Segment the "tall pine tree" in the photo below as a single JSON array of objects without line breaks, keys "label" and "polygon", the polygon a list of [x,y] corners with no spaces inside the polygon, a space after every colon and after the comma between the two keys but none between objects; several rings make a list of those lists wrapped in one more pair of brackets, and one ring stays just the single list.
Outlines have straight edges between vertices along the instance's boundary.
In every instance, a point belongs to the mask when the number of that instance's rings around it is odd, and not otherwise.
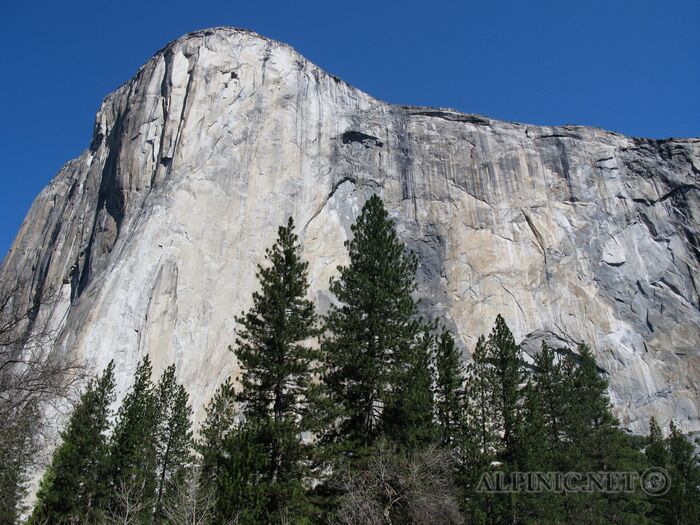
[{"label": "tall pine tree", "polygon": [[284,517],[298,521],[307,510],[303,495],[303,483],[307,462],[307,450],[301,439],[301,432],[312,430],[313,398],[313,379],[320,357],[319,352],[308,341],[318,334],[317,319],[313,303],[306,298],[309,286],[307,270],[308,264],[301,259],[301,250],[291,216],[286,226],[279,227],[277,242],[266,252],[266,266],[259,265],[257,274],[261,289],[253,294],[253,306],[249,311],[237,318],[239,325],[236,353],[242,371],[241,380],[242,388],[236,399],[245,407],[245,417],[258,433],[259,443],[267,453],[265,471],[269,497],[267,521],[278,522]]},{"label": "tall pine tree", "polygon": [[508,463],[513,465],[515,458],[516,435],[519,422],[518,413],[518,406],[521,395],[520,388],[525,379],[519,346],[515,342],[513,336],[504,319],[498,315],[493,329],[487,341],[487,355],[493,367],[491,390],[496,410],[494,414],[502,434],[502,458]]},{"label": "tall pine tree", "polygon": [[667,469],[670,476],[671,484],[669,492],[664,496],[668,503],[667,508],[668,512],[665,517],[669,520],[666,522],[681,525],[689,525],[697,522],[700,515],[700,460],[693,445],[683,434],[673,422],[671,422],[669,435],[667,439],[668,463]]},{"label": "tall pine tree", "polygon": [[434,377],[435,406],[437,421],[441,436],[441,443],[446,446],[455,445],[458,437],[463,429],[465,408],[464,403],[464,390],[465,374],[464,367],[461,362],[460,353],[450,332],[443,326],[441,333],[437,336],[436,341],[433,371]]},{"label": "tall pine tree", "polygon": [[388,438],[400,447],[413,451],[436,441],[438,430],[434,420],[434,406],[430,360],[434,339],[430,326],[425,326],[423,334],[416,344],[408,346],[409,351],[396,365],[392,383],[393,387],[388,397],[389,401],[383,414],[384,430]]},{"label": "tall pine tree", "polygon": [[206,417],[200,429],[200,436],[196,446],[201,467],[198,491],[198,498],[205,500],[213,498],[212,523],[227,523],[252,524],[265,521],[267,503],[266,474],[266,456],[264,447],[260,444],[259,431],[252,421],[243,421],[237,410],[236,393],[232,382],[228,377],[217,390],[206,409]]},{"label": "tall pine tree", "polygon": [[149,357],[145,356],[137,367],[133,386],[124,399],[118,413],[117,420],[111,442],[110,458],[111,470],[112,496],[108,511],[113,516],[123,516],[127,514],[126,497],[128,495],[130,507],[137,508],[142,522],[147,523],[152,519],[157,489],[157,442],[159,422],[158,401],[152,379],[152,367]]},{"label": "tall pine tree", "polygon": [[163,512],[164,506],[171,495],[182,482],[192,461],[191,449],[192,443],[191,418],[191,409],[188,405],[189,396],[183,386],[177,383],[175,377],[175,366],[171,365],[163,372],[156,389],[156,395],[159,424],[157,428],[156,451],[156,467],[157,483],[155,507],[155,523],[161,523],[164,517]]},{"label": "tall pine tree", "polygon": [[112,361],[100,377],[89,384],[73,412],[66,428],[61,434],[61,443],[54,453],[52,461],[42,480],[32,518],[30,523],[53,523],[57,524],[80,523],[93,523],[97,521],[110,488],[108,484],[108,444],[106,434],[109,427],[110,406],[114,400],[114,365]]},{"label": "tall pine tree", "polygon": [[[331,306],[325,321],[326,332],[321,344],[327,368],[324,379],[331,404],[336,410],[332,415],[333,422],[324,438],[352,457],[361,456],[391,425],[394,435],[403,423],[395,417],[400,413],[406,414],[412,409],[397,394],[407,377],[406,370],[420,373],[416,366],[425,366],[421,338],[423,327],[417,316],[417,306],[412,294],[416,290],[415,276],[417,260],[397,238],[396,233],[380,198],[374,194],[365,204],[356,222],[352,227],[353,238],[345,243],[349,253],[349,265],[338,267],[339,277],[331,279],[330,290],[338,301]],[[426,398],[421,394],[411,401],[425,405]]]}]

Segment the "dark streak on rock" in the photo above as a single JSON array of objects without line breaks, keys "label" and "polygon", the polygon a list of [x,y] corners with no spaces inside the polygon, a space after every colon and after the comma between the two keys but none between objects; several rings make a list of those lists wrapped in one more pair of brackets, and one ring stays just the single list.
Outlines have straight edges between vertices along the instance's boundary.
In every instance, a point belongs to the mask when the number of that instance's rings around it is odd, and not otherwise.
[{"label": "dark streak on rock", "polygon": [[341,135],[341,140],[343,144],[359,143],[363,145],[365,148],[369,148],[373,146],[379,147],[383,147],[383,142],[378,138],[374,136],[363,133],[358,131],[348,130]]}]

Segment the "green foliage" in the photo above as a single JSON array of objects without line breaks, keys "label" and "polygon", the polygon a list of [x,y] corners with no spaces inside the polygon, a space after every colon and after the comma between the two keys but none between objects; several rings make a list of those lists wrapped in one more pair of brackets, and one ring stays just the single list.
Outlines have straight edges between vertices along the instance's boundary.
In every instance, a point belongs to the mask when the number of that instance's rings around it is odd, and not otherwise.
[{"label": "green foliage", "polygon": [[[423,359],[422,323],[416,318],[417,306],[412,295],[416,288],[415,279],[417,260],[413,254],[407,254],[404,245],[398,240],[393,225],[379,197],[374,195],[365,204],[360,215],[352,228],[353,238],[345,243],[349,253],[349,264],[338,268],[339,277],[331,279],[330,290],[338,301],[331,306],[325,321],[325,334],[321,342],[327,368],[324,379],[332,409],[325,440],[336,445],[335,450],[354,456],[361,456],[391,425],[393,434],[397,434],[398,414],[406,414],[406,407],[400,406],[403,401],[396,394],[409,374],[420,372],[416,367]],[[415,398],[412,402],[426,402]]]},{"label": "green foliage", "polygon": [[61,434],[61,443],[54,453],[51,464],[44,475],[37,497],[36,505],[30,523],[88,523],[96,521],[109,493],[108,478],[108,447],[106,432],[109,428],[110,406],[114,398],[114,365],[111,361],[100,377],[88,385],[73,412],[66,428]]},{"label": "green foliage", "polygon": [[0,430],[0,441],[4,444],[0,449],[0,523],[12,524],[17,522],[22,512],[26,510],[23,501],[27,493],[28,478],[27,469],[32,463],[32,456],[38,452],[37,444],[33,437],[35,422],[41,418],[39,403],[26,403],[19,406],[4,406],[0,413],[0,419],[3,425]]},{"label": "green foliage", "polygon": [[652,516],[660,523],[671,523],[679,525],[687,525],[696,524],[700,511],[700,459],[694,449],[693,445],[680,431],[672,421],[669,436],[664,440],[656,421],[652,419],[650,426],[649,444],[645,450],[650,466],[666,468],[671,482],[669,491],[665,494],[650,499],[653,507]]},{"label": "green foliage", "polygon": [[158,429],[160,421],[157,393],[151,379],[152,369],[150,358],[146,355],[137,367],[134,383],[130,392],[126,395],[118,412],[117,420],[112,437],[110,453],[112,496],[109,506],[110,514],[124,516],[127,512],[126,494],[129,496],[129,506],[133,503],[139,507],[140,522],[150,523],[154,508],[158,483],[156,471],[158,458]]},{"label": "green foliage", "polygon": [[301,250],[291,217],[286,225],[279,228],[277,241],[266,253],[267,266],[258,266],[258,274],[261,290],[253,294],[253,306],[248,312],[236,319],[242,328],[238,331],[236,354],[242,371],[241,389],[236,398],[244,408],[244,417],[252,429],[246,436],[255,438],[255,449],[264,455],[262,479],[266,485],[266,513],[268,522],[278,522],[286,519],[301,520],[306,511],[305,491],[303,483],[308,467],[308,448],[301,440],[301,432],[313,430],[315,410],[312,382],[321,354],[307,341],[318,334],[317,321],[313,303],[306,298],[308,291],[307,263],[301,260]]},{"label": "green foliage", "polygon": [[440,434],[440,441],[444,447],[456,444],[464,426],[465,406],[464,392],[465,372],[464,367],[461,362],[460,353],[450,332],[443,327],[441,333],[436,337],[435,354],[433,367],[435,408],[437,423]]},{"label": "green foliage", "polygon": [[156,467],[157,483],[155,507],[155,522],[160,523],[163,518],[163,507],[168,503],[168,499],[182,482],[192,462],[191,450],[192,446],[191,415],[191,409],[188,405],[189,396],[183,386],[178,384],[175,379],[175,366],[171,365],[163,373],[160,379],[155,392],[157,401],[158,421],[156,440]]},{"label": "green foliage", "polygon": [[230,378],[227,378],[218,388],[206,408],[206,416],[200,430],[200,436],[196,443],[195,448],[199,455],[201,464],[201,477],[205,484],[215,485],[220,475],[221,456],[227,436],[234,428],[237,416],[236,392]]},{"label": "green foliage", "polygon": [[390,401],[383,415],[385,435],[399,446],[409,450],[424,447],[435,441],[438,435],[437,428],[434,421],[434,413],[431,370],[430,365],[430,353],[434,337],[427,329],[421,339],[414,345],[408,347],[411,351],[396,368],[392,391],[389,397]]},{"label": "green foliage", "polygon": [[514,466],[515,458],[516,437],[518,424],[518,404],[521,397],[520,386],[524,381],[525,375],[520,354],[521,350],[515,342],[513,336],[504,319],[498,315],[493,329],[487,341],[487,358],[492,366],[492,373],[488,376],[492,378],[491,389],[491,394],[494,400],[494,406],[495,410],[493,415],[502,434],[501,459]]},{"label": "green foliage", "polygon": [[242,525],[264,523],[268,523],[267,518],[269,511],[269,480],[267,479],[269,463],[267,452],[260,438],[260,429],[250,422],[233,428],[225,436],[217,457],[215,485],[216,504],[213,523],[238,523]]}]

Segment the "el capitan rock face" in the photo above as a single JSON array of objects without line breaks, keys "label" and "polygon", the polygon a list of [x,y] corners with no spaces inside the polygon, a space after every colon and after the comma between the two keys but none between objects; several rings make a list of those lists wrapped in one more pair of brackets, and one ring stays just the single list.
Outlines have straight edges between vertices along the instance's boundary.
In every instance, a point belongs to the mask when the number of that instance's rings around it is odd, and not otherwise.
[{"label": "el capitan rock face", "polygon": [[700,430],[700,191],[700,139],[645,140],[578,126],[542,127],[497,121],[444,109],[395,106],[381,102],[317,68],[287,46],[241,29],[219,28],[185,35],[156,54],[133,78],[105,99],[98,113],[89,150],[67,164],[37,198],[5,260],[0,280],[5,286],[17,273],[28,280],[21,294],[26,300],[54,290],[60,297],[39,313],[60,331],[56,351],[77,353],[99,369],[115,358],[120,394],[126,389],[138,359],[149,352],[157,372],[173,361],[198,410],[225,376],[236,372],[235,357],[227,350],[234,340],[234,315],[247,308],[256,285],[255,266],[287,217],[293,214],[303,242],[317,305],[328,305],[328,280],[345,260],[344,242],[365,199],[374,192],[382,196],[404,242],[420,256],[419,283],[426,314],[443,317],[468,352],[500,312],[529,351],[536,351],[541,339],[563,346],[586,340],[594,349],[602,369],[609,375],[611,396],[624,427],[641,432],[652,414],[663,424],[675,418],[683,430]]}]

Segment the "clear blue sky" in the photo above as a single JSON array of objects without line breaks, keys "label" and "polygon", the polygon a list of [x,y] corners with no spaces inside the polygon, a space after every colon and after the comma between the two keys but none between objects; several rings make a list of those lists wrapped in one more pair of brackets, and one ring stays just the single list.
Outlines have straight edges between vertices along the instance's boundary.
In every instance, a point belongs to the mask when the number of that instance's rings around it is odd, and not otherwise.
[{"label": "clear blue sky", "polygon": [[0,258],[6,253],[34,197],[64,163],[88,147],[95,113],[103,97],[133,75],[137,68],[166,43],[189,31],[219,25],[241,26],[289,43],[313,62],[364,91],[389,102],[451,107],[496,118],[539,124],[586,124],[646,137],[700,136],[700,4],[699,0],[464,1],[297,1],[120,0],[108,1],[0,0],[0,249]]}]

